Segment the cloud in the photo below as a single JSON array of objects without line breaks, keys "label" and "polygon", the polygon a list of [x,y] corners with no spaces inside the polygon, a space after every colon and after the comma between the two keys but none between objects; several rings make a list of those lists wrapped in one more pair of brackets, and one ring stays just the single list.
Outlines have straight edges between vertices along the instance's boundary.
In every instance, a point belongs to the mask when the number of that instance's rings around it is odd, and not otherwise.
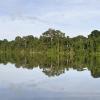
[{"label": "cloud", "polygon": [[1,29],[0,30],[0,34],[5,33],[5,35],[0,36],[0,38],[8,38],[8,33],[12,35],[12,36],[9,37],[13,39],[17,34],[23,36],[23,35],[27,35],[30,33],[35,33],[34,35],[38,36],[44,31],[49,28],[56,28],[61,30],[67,33],[68,32],[67,36],[68,35],[73,36],[80,34],[86,35],[89,34],[90,31],[94,29],[99,29],[100,27],[99,22],[100,24],[100,15],[99,11],[100,7],[100,1],[98,0],[0,0],[0,25]]}]

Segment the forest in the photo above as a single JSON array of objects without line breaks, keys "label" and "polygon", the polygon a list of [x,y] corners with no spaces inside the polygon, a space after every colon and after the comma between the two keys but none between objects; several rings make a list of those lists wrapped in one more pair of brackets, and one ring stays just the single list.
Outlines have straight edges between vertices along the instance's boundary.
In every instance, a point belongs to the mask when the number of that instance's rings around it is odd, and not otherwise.
[{"label": "forest", "polygon": [[77,54],[81,54],[83,53],[88,54],[86,53],[91,54],[98,54],[96,55],[100,54],[100,31],[96,30],[92,31],[87,37],[85,37],[81,35],[71,38],[69,36],[65,36],[65,33],[64,33],[59,30],[52,29],[48,29],[46,32],[42,33],[43,34],[39,37],[35,37],[32,35],[21,37],[22,36],[17,36],[15,39],[15,40],[8,41],[7,39],[1,40],[0,41],[0,53],[7,52],[7,53],[10,52],[8,53],[16,52],[25,53],[23,52],[32,53],[36,53],[34,52],[41,53],[49,53],[47,54],[51,53],[56,54],[56,53],[63,54],[70,54],[72,55]]},{"label": "forest", "polygon": [[5,65],[9,63],[16,64],[14,65],[18,68],[23,67],[23,68],[32,69],[36,68],[36,66],[39,66],[40,69],[42,69],[43,73],[50,77],[53,76],[58,76],[64,73],[66,71],[64,70],[69,70],[71,68],[78,71],[83,71],[87,68],[91,73],[92,77],[96,78],[100,77],[100,31],[96,30],[93,31],[86,37],[80,35],[76,37],[70,38],[69,36],[65,36],[65,33],[62,32],[58,30],[50,29],[45,32],[38,38],[31,35],[22,37],[18,36],[14,39],[16,40],[8,41],[7,39],[1,40],[0,41],[0,64],[5,64]]}]

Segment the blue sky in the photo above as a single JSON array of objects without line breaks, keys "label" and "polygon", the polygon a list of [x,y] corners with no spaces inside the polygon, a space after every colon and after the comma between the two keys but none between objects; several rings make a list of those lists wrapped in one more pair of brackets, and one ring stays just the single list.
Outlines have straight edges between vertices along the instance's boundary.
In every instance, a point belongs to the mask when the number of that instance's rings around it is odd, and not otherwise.
[{"label": "blue sky", "polygon": [[42,32],[46,31],[49,27],[50,28],[58,29],[66,33],[66,37],[68,34],[71,38],[72,37],[79,35],[82,35],[87,36],[92,30],[97,29],[99,30],[100,28],[100,0],[0,0],[0,39],[4,39],[5,38],[10,39],[10,40],[15,38],[17,35],[21,36],[25,36],[31,34],[35,36],[40,36]]}]

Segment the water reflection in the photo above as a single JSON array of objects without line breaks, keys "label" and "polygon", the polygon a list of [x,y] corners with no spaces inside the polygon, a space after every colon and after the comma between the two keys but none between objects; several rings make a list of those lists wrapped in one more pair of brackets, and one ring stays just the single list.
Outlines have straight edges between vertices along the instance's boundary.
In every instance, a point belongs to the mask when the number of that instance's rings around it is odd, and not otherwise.
[{"label": "water reflection", "polygon": [[66,72],[64,71],[67,71],[72,68],[74,70],[80,71],[89,70],[91,72],[91,76],[95,78],[99,78],[100,76],[100,58],[99,56],[91,55],[73,55],[75,56],[67,55],[59,55],[61,54],[57,55],[58,54],[54,55],[50,55],[38,53],[26,54],[28,53],[19,53],[15,52],[17,53],[1,53],[0,56],[0,63],[6,64],[10,62],[10,63],[15,64],[16,68],[20,68],[23,67],[21,68],[33,69],[37,67],[38,67],[43,70],[41,71],[46,75],[50,77],[52,76],[52,77],[61,75],[62,74]]}]

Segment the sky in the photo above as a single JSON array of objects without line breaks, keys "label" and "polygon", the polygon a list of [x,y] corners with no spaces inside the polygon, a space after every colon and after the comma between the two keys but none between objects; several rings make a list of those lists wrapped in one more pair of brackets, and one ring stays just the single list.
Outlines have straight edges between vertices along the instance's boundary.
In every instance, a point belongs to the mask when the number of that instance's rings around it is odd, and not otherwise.
[{"label": "sky", "polygon": [[100,29],[100,0],[0,0],[0,39],[4,39],[5,38],[9,40],[11,40],[15,38],[17,36],[22,36],[33,35],[39,37],[42,33],[50,28],[56,29],[66,33],[66,36],[74,37],[78,35],[82,35],[87,36],[91,31]]}]

